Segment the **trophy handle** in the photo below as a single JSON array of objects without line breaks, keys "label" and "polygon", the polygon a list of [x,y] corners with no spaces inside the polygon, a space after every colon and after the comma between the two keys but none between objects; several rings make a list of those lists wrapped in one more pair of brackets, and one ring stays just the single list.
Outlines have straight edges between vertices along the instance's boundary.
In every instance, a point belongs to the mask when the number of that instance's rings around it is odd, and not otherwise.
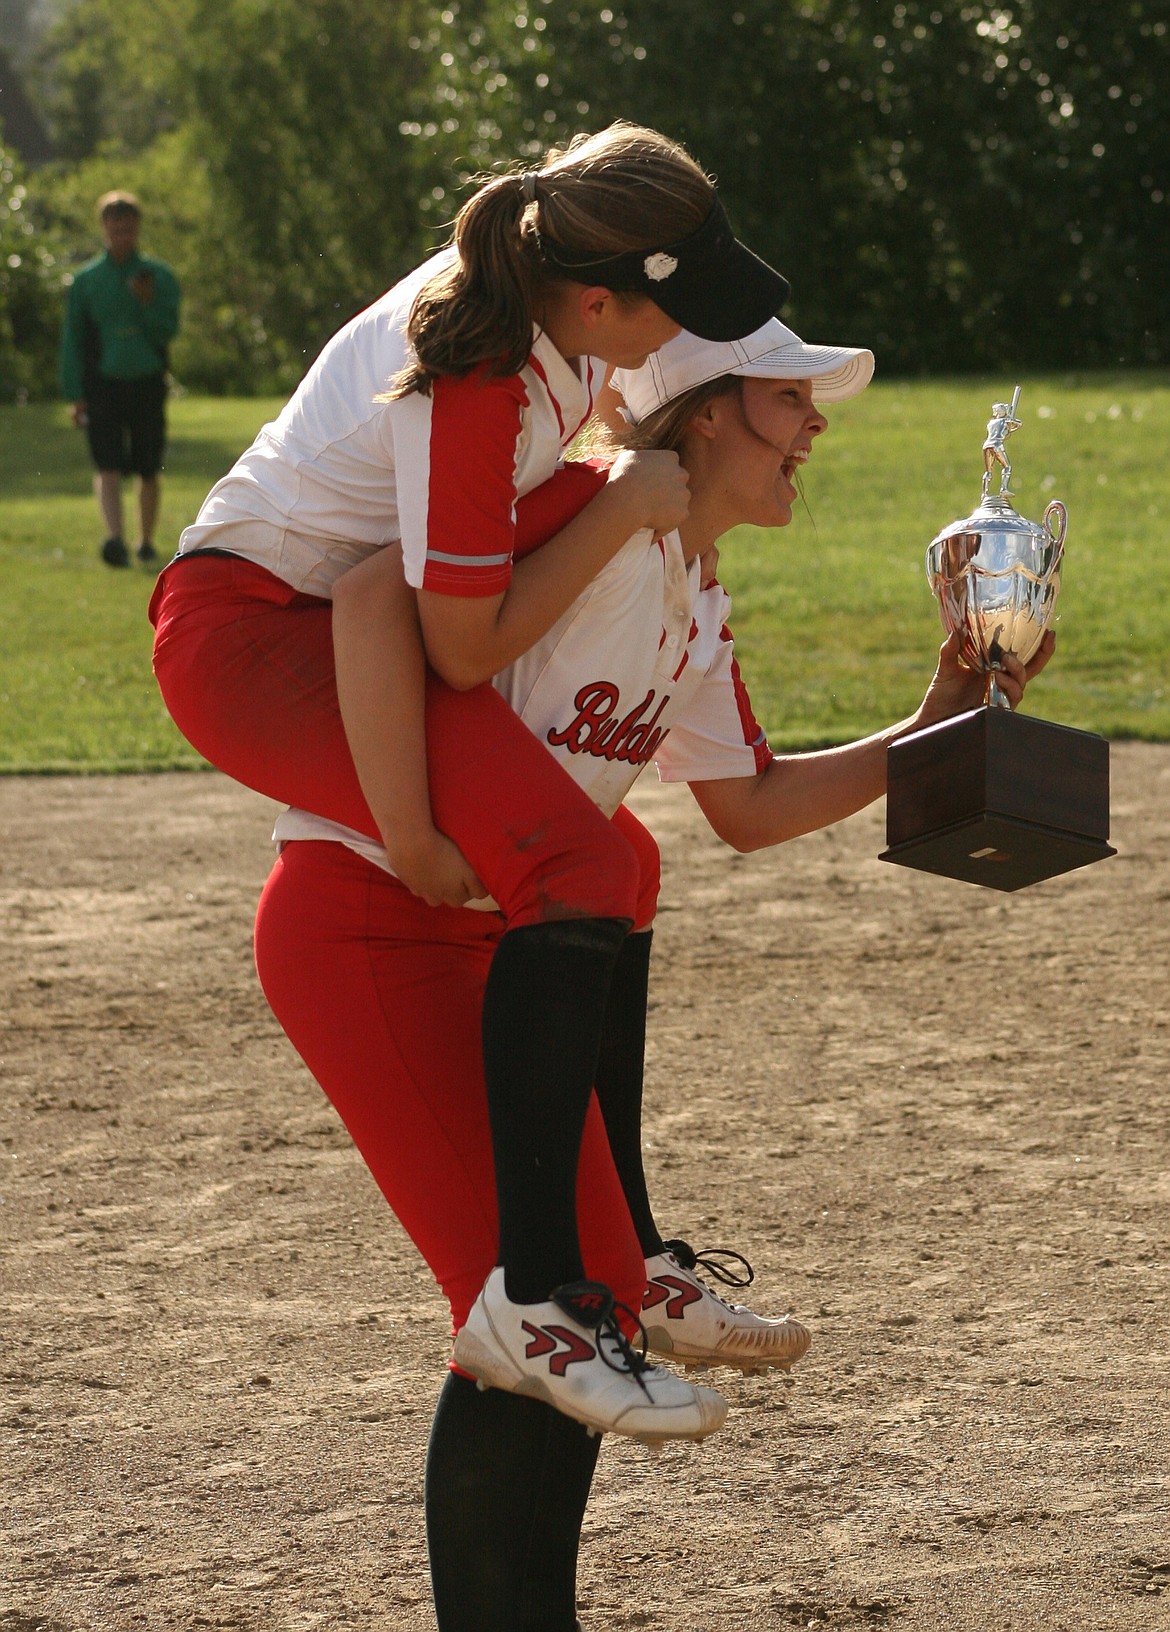
[{"label": "trophy handle", "polygon": [[1058,549],[1062,548],[1067,530],[1067,508],[1061,500],[1052,499],[1043,513],[1042,524]]}]

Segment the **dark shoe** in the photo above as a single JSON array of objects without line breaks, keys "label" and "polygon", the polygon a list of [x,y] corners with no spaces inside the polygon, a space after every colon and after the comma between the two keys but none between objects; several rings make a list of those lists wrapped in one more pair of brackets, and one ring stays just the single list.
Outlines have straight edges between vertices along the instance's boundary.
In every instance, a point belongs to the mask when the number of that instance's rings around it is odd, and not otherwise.
[{"label": "dark shoe", "polygon": [[144,540],[138,547],[136,553],[138,561],[142,563],[155,563],[159,558],[158,551],[150,540]]},{"label": "dark shoe", "polygon": [[110,537],[102,544],[100,552],[102,560],[111,567],[122,568],[129,566],[129,553],[123,540],[119,537]]}]

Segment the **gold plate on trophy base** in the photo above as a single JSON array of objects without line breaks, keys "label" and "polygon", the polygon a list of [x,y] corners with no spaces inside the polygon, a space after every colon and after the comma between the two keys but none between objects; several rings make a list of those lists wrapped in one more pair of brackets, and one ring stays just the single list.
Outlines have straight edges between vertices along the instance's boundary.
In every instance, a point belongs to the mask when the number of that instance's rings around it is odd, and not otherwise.
[{"label": "gold plate on trophy base", "polygon": [[1108,843],[987,813],[951,829],[937,830],[881,853],[879,859],[995,889],[1011,892],[1117,853]]},{"label": "gold plate on trophy base", "polygon": [[887,848],[879,859],[1010,892],[1116,853],[1109,843],[1109,744],[1103,737],[987,706],[900,738],[888,749]]}]

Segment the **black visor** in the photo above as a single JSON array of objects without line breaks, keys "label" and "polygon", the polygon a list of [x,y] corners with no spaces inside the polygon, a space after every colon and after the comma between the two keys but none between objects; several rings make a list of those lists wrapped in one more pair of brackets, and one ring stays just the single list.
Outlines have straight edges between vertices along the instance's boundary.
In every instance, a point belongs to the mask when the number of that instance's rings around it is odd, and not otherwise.
[{"label": "black visor", "polygon": [[770,319],[789,296],[789,282],[736,239],[718,199],[701,227],[689,236],[656,249],[632,251],[609,256],[571,249],[541,234],[539,244],[544,265],[551,275],[622,291],[636,291],[647,295],[670,317],[701,339],[716,341],[738,340],[752,333]]}]

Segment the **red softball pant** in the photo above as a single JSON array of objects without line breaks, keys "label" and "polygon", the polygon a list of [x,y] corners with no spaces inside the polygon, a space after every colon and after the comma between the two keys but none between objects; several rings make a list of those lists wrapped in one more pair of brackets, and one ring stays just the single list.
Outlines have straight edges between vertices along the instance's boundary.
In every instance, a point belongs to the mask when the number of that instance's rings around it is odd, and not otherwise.
[{"label": "red softball pant", "polygon": [[[380,838],[354,769],[338,706],[333,653],[331,601],[298,593],[265,569],[240,558],[197,554],[176,560],[160,576],[149,609],[155,629],[154,670],[168,710],[186,739],[218,769],[266,796]],[[426,728],[430,796],[435,825],[455,842],[500,907],[509,928],[565,917],[631,918],[639,929],[653,920],[659,880],[658,851],[653,837],[624,807],[611,822],[595,806],[489,684],[458,693],[432,675],[427,681]]]},{"label": "red softball pant", "polygon": [[[463,908],[430,908],[390,875],[339,843],[300,841],[285,844],[262,893],[255,925],[255,961],[267,1000],[298,1053],[337,1110],[388,1203],[430,1266],[450,1304],[457,1331],[496,1262],[498,1239],[495,1180],[482,1063],[480,1019],[486,973],[504,925],[499,915]],[[586,1275],[609,1284],[620,1301],[639,1309],[645,1282],[645,1265],[608,1145],[596,1099],[589,1106],[577,1174],[578,1223]]]}]

